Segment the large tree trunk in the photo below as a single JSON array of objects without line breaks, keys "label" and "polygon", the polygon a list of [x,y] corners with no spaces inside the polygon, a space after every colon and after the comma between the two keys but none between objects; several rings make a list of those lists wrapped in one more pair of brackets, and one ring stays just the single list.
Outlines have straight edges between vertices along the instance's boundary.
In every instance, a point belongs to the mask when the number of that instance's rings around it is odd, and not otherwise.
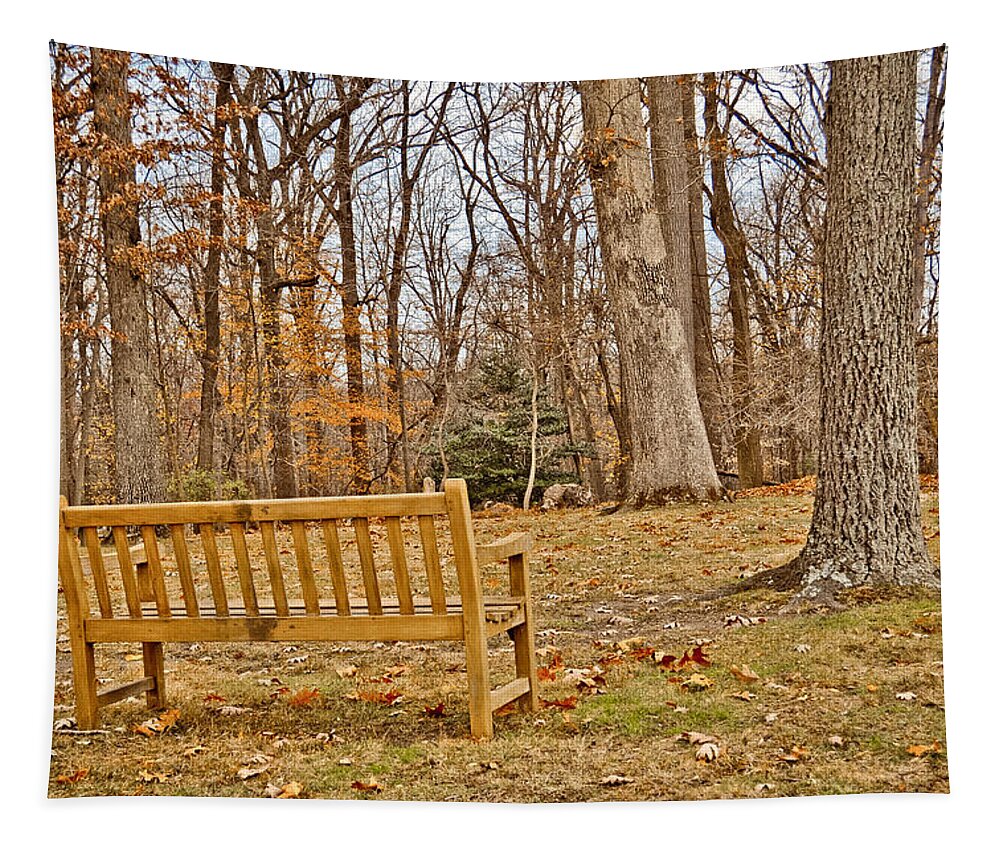
[{"label": "large tree trunk", "polygon": [[132,145],[128,85],[129,53],[94,48],[91,52],[94,131],[98,147],[101,224],[111,322],[112,409],[115,428],[115,463],[117,496],[120,502],[156,502],[165,498],[157,419],[158,406],[156,385],[152,372],[145,282],[139,255],[140,235],[135,177],[135,153]]},{"label": "large tree trunk", "polygon": [[749,269],[745,239],[736,222],[727,181],[726,168],[728,141],[719,126],[717,116],[716,78],[714,74],[706,74],[704,80],[706,137],[711,167],[712,197],[711,203],[712,223],[724,249],[729,288],[729,302],[733,331],[733,362],[732,371],[734,418],[734,437],[741,486],[746,488],[760,486],[763,481],[763,464],[759,430],[755,424],[751,408],[754,394],[753,351],[750,323],[747,284]]},{"label": "large tree trunk", "polygon": [[602,258],[612,306],[621,368],[622,399],[627,410],[630,445],[624,501],[634,505],[653,504],[677,498],[714,499],[722,495],[697,398],[689,339],[685,330],[684,305],[690,301],[689,281],[679,281],[667,255],[655,204],[637,79],[580,82],[585,134],[583,153],[589,167],[595,201]]},{"label": "large tree trunk", "polygon": [[916,442],[916,380],[912,274],[913,258],[916,52],[833,62],[827,116],[828,160],[820,366],[822,376],[819,468],[813,523],[797,566],[803,572],[801,598],[825,599],[835,590],[860,584],[939,585],[940,573],[930,560],[921,527]]}]

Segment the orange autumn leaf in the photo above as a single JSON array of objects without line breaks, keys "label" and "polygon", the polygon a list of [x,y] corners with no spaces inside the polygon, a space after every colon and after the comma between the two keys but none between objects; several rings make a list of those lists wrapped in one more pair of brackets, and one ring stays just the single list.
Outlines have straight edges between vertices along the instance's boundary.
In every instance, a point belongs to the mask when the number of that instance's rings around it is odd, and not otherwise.
[{"label": "orange autumn leaf", "polygon": [[55,778],[55,782],[62,784],[75,783],[87,777],[89,773],[89,769],[85,768],[81,768],[69,775],[59,775]]},{"label": "orange autumn leaf", "polygon": [[312,705],[314,701],[321,700],[321,694],[318,689],[311,689],[303,688],[289,698],[289,705],[299,707]]}]

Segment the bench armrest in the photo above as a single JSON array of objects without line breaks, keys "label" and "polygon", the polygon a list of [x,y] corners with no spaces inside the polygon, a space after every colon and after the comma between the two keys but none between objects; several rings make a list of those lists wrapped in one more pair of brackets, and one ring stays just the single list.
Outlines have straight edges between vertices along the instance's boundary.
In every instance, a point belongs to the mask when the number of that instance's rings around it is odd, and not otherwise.
[{"label": "bench armrest", "polygon": [[476,546],[477,562],[484,563],[501,561],[517,555],[524,555],[530,552],[533,546],[533,537],[531,533],[524,532],[520,533],[513,533],[488,544]]}]

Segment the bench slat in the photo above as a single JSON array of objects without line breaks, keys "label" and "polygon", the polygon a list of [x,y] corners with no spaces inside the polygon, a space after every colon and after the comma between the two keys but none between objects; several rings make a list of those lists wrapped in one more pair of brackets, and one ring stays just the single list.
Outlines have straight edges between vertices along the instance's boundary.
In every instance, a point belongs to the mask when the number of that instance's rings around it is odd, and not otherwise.
[{"label": "bench slat", "polygon": [[206,561],[206,566],[209,577],[216,614],[222,617],[229,615],[228,603],[215,536],[213,523],[200,523],[199,530]]},{"label": "bench slat", "polygon": [[345,575],[338,528],[335,520],[326,520],[322,522],[327,557],[337,603],[337,610],[339,615],[347,616],[351,614],[351,608],[348,589]]},{"label": "bench slat", "polygon": [[295,553],[306,611],[312,615],[319,615],[319,604],[304,522],[295,520],[291,524]]},{"label": "bench slat", "polygon": [[[102,616],[108,618],[113,616],[113,608],[109,591],[105,566],[101,547],[96,528],[92,527],[86,527],[82,530],[88,554],[88,558],[93,578],[100,611]],[[75,546],[75,540],[70,543]]]},{"label": "bench slat", "polygon": [[369,615],[382,615],[381,599],[375,566],[373,548],[368,519],[364,517],[355,517],[352,522],[354,527],[368,607]]},{"label": "bench slat", "polygon": [[424,494],[396,494],[273,500],[253,500],[233,502],[200,502],[127,505],[71,506],[66,508],[63,515],[66,526],[72,528],[91,526],[168,525],[182,523],[190,524],[302,520],[347,519],[356,517],[417,516],[445,514],[448,507],[443,493]]},{"label": "bench slat", "polygon": [[433,517],[425,516],[418,519],[426,573],[428,582],[428,592],[432,601],[433,609],[436,614],[443,614],[446,608],[444,585],[439,555],[434,521]]},{"label": "bench slat", "polygon": [[200,611],[185,534],[184,524],[171,524],[170,530],[176,564],[182,589],[182,593],[186,612],[189,617],[200,617]]},{"label": "bench slat", "polygon": [[85,640],[92,642],[175,642],[240,641],[318,641],[461,640],[463,636],[463,617],[458,613],[441,616],[431,615],[400,615],[390,618],[381,616],[361,615],[349,618],[322,616],[282,617],[200,618],[196,619],[160,618],[98,619],[85,622]]},{"label": "bench slat", "polygon": [[404,614],[413,614],[413,601],[409,578],[401,523],[399,517],[386,517],[386,523],[388,540],[396,589],[396,596],[400,603],[400,611]]},{"label": "bench slat", "polygon": [[117,526],[112,528],[112,533],[121,574],[127,609],[131,617],[141,617],[141,609],[136,578],[130,551],[125,527]]},{"label": "bench slat", "polygon": [[159,616],[164,617],[170,617],[170,608],[159,551],[155,528],[151,526],[143,526],[140,530],[151,580],[153,594]]},{"label": "bench slat", "polygon": [[274,530],[274,522],[270,521],[260,522],[260,528],[271,587],[277,613],[282,616],[287,616],[289,612],[281,565]]},{"label": "bench slat", "polygon": [[252,616],[257,616],[258,610],[256,593],[253,581],[250,561],[246,542],[244,526],[239,523],[233,523],[229,525],[230,534],[232,539],[242,597],[247,613]]}]

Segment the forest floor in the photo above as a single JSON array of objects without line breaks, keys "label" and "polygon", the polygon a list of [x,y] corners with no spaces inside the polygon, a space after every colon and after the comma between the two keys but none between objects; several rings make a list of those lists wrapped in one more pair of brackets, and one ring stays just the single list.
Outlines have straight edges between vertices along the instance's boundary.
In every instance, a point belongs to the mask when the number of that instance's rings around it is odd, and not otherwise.
[{"label": "forest floor", "polygon": [[[740,496],[734,504],[684,505],[603,515],[596,509],[524,512],[501,507],[475,514],[477,540],[485,542],[513,531],[531,530],[537,546],[531,561],[543,708],[536,716],[513,711],[497,717],[495,740],[480,743],[470,739],[462,647],[446,644],[166,644],[168,712],[148,710],[136,697],[103,710],[100,733],[67,731],[73,701],[65,620],[59,620],[50,796],[163,795],[513,801],[663,800],[885,792],[947,792],[940,599],[925,592],[856,590],[843,611],[795,616],[778,614],[790,593],[759,590],[705,601],[700,597],[754,572],[782,564],[799,551],[809,526],[812,497],[801,484]],[[107,645],[98,648],[98,674],[117,683],[142,676],[139,647]],[[489,645],[495,685],[513,677],[511,643],[501,636]],[[923,494],[924,524],[932,555],[938,559],[938,497],[934,486]],[[499,585],[499,573],[488,573],[487,592]]]}]

